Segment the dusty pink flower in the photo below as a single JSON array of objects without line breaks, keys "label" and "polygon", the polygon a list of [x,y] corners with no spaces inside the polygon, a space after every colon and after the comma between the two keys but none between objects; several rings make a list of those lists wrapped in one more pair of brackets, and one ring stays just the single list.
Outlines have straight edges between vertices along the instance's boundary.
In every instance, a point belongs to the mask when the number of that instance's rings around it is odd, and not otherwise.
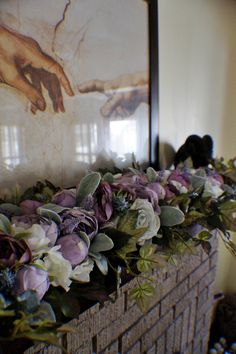
[{"label": "dusty pink flower", "polygon": [[64,190],[60,191],[53,196],[52,201],[52,202],[61,206],[71,208],[75,207],[76,203],[76,194],[75,190],[70,190],[62,189]]},{"label": "dusty pink flower", "polygon": [[95,200],[94,208],[96,217],[100,223],[104,223],[108,221],[111,217],[113,212],[112,201],[112,193],[111,186],[106,182],[101,182],[98,187],[95,194],[94,198]]},{"label": "dusty pink flower", "polygon": [[38,201],[32,200],[25,200],[20,203],[20,209],[21,209],[23,214],[26,215],[28,215],[36,213],[36,209],[44,204]]},{"label": "dusty pink flower", "polygon": [[97,234],[98,230],[98,222],[95,216],[91,213],[82,209],[76,208],[78,209],[72,209],[64,211],[61,215],[62,219],[61,230],[62,235],[67,235],[73,233],[78,233],[81,231],[85,232],[90,239],[91,239]]},{"label": "dusty pink flower", "polygon": [[3,267],[14,267],[17,262],[22,264],[24,263],[28,263],[31,259],[31,252],[29,247],[25,241],[23,240],[18,240],[14,238],[14,237],[10,235],[0,234],[0,266]]}]

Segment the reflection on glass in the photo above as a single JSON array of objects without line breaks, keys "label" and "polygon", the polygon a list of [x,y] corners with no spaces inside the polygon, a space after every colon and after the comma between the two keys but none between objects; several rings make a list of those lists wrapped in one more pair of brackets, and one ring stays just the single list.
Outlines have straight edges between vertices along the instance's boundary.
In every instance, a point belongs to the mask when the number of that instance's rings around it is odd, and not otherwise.
[{"label": "reflection on glass", "polygon": [[97,153],[96,154],[98,138],[97,125],[94,123],[83,123],[75,126],[76,156],[76,160],[82,162],[80,161],[90,164],[95,162]]},{"label": "reflection on glass", "polygon": [[124,159],[127,152],[131,153],[137,151],[137,121],[133,120],[127,120],[118,120],[110,121],[110,149],[111,151],[115,151],[117,153],[117,157],[122,158]]},{"label": "reflection on glass", "polygon": [[1,158],[3,162],[3,163],[8,170],[13,170],[16,166],[20,164],[24,158],[25,152],[25,145],[24,128],[20,128],[16,126],[0,126],[0,139]]}]

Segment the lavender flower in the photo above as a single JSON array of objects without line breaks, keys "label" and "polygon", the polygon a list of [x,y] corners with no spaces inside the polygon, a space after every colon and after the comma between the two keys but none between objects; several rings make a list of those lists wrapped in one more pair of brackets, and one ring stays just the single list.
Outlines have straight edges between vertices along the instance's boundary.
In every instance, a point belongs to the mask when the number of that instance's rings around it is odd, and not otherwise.
[{"label": "lavender flower", "polygon": [[87,257],[88,253],[88,248],[86,244],[78,235],[74,233],[60,238],[57,242],[58,243],[56,244],[61,246],[60,251],[62,254],[62,256],[70,262],[72,266],[76,266],[79,264]]},{"label": "lavender flower", "polygon": [[61,229],[61,233],[62,235],[66,235],[74,233],[78,233],[81,231],[85,232],[90,239],[93,239],[96,234],[97,234],[98,230],[98,222],[96,218],[89,212],[82,209],[76,208],[78,209],[73,209],[64,211],[61,215],[62,219]]},{"label": "lavender flower", "polygon": [[49,283],[48,274],[45,270],[38,268],[34,266],[25,266],[21,268],[17,271],[16,278],[16,284],[15,289],[16,295],[20,295],[26,291],[28,290],[32,290],[36,291],[37,294],[40,300],[41,300],[48,289],[50,284]]}]

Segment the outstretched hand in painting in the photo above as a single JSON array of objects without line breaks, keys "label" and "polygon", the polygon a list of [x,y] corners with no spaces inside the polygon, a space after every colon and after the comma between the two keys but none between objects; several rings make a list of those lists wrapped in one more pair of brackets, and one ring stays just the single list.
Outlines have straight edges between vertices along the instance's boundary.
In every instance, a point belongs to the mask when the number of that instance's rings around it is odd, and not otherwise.
[{"label": "outstretched hand in painting", "polygon": [[42,85],[46,88],[53,104],[53,108],[55,112],[65,112],[61,87],[63,87],[68,96],[73,96],[74,94],[69,81],[60,64],[47,54],[43,52],[38,43],[33,39],[1,26],[0,27],[0,82],[9,85],[22,92],[31,102],[31,112],[35,114],[37,110],[44,111],[46,108],[46,103],[42,91]]},{"label": "outstretched hand in painting", "polygon": [[148,83],[147,74],[144,72],[138,72],[138,73],[122,75],[117,78],[113,80],[104,81],[95,79],[78,85],[78,89],[81,93],[98,92],[105,94],[108,98],[108,99],[101,109],[101,114],[105,117],[110,117],[113,115],[117,116],[126,117],[132,115],[140,104],[143,102],[148,103]]}]

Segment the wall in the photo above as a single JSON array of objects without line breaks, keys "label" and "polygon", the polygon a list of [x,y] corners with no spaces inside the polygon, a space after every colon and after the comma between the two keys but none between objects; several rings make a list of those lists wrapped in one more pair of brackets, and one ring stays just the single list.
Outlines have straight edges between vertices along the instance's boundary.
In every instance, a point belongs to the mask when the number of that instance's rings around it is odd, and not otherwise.
[{"label": "wall", "polygon": [[[227,159],[235,156],[236,112],[236,36],[236,0],[159,0],[159,20],[160,56],[160,132],[161,142],[171,144],[175,150],[182,145],[188,135],[195,133],[200,135],[209,134],[214,138],[214,156],[223,156]],[[232,278],[232,270],[236,268],[236,261],[224,250],[224,246],[220,243],[220,256],[218,264],[217,281],[219,290],[236,290],[236,285]],[[164,156],[165,151],[162,149],[161,163],[165,168],[171,159],[170,155]]]}]

